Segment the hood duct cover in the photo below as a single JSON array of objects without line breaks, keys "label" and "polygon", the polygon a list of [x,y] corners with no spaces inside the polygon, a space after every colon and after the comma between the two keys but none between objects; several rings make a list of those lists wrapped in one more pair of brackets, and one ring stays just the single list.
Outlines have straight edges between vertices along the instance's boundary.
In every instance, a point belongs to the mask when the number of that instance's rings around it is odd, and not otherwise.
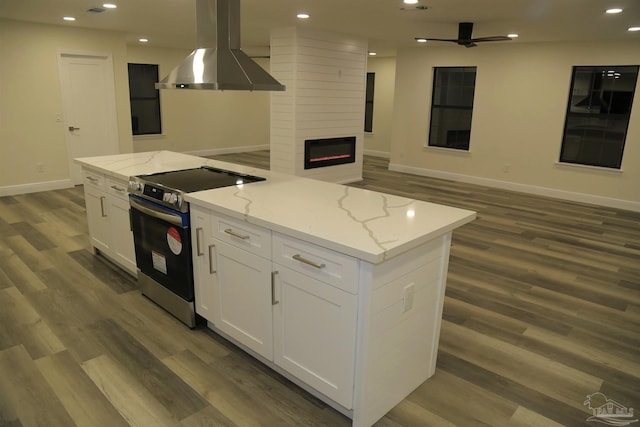
[{"label": "hood duct cover", "polygon": [[196,24],[197,48],[162,80],[154,86],[158,89],[189,89],[212,90],[245,90],[284,91],[285,87],[277,81],[240,49],[240,7],[239,0],[196,0]]}]

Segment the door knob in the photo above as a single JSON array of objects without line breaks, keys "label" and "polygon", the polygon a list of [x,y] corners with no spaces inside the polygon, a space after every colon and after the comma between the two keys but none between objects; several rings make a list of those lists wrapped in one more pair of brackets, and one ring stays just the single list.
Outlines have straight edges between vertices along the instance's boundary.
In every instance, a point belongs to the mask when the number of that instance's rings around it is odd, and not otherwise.
[{"label": "door knob", "polygon": [[73,131],[78,130],[81,128],[70,126],[68,128],[69,131]]}]

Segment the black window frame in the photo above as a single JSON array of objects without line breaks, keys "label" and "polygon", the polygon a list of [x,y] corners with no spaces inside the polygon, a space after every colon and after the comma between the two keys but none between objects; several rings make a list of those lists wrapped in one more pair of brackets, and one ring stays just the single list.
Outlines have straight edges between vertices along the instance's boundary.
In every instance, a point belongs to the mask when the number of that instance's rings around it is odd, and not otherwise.
[{"label": "black window frame", "polygon": [[[428,146],[433,147],[451,149],[462,151],[469,151],[477,72],[477,66],[456,66],[452,67],[433,67],[433,78],[430,121],[429,125]],[[442,84],[444,78],[443,73],[453,71],[462,72],[462,85],[456,85],[448,82],[452,78],[447,74],[447,84]],[[452,117],[465,127],[457,129],[449,129],[441,124],[448,118]]]},{"label": "black window frame", "polygon": [[375,82],[375,72],[367,72],[366,75],[365,107],[364,128],[364,131],[371,133],[373,132],[373,120],[374,104]]},{"label": "black window frame", "polygon": [[160,91],[154,87],[158,81],[159,75],[159,66],[156,64],[128,63],[129,89],[130,98],[131,118],[132,133],[134,136],[149,135],[158,135],[162,134],[162,122],[160,102]]},{"label": "black window frame", "polygon": [[[571,82],[568,99],[559,158],[561,164],[572,164],[619,170],[621,169],[627,135],[640,67],[636,65],[573,66],[572,71]],[[614,90],[616,81],[623,77],[623,72],[627,73],[624,77],[631,90],[618,91]],[[587,73],[591,73],[587,87],[576,87],[585,84]],[[579,83],[578,74],[584,78]]]}]

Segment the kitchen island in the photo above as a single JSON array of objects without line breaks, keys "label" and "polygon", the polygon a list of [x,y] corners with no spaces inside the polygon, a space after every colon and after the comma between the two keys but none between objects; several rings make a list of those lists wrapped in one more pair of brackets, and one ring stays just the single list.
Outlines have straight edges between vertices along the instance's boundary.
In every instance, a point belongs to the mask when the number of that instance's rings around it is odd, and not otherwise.
[{"label": "kitchen island", "polygon": [[197,313],[207,319],[209,327],[352,419],[355,426],[370,426],[434,373],[452,230],[476,218],[474,212],[365,190],[175,153],[163,151],[76,160],[88,171],[123,181],[130,176],[206,165],[264,177],[265,181],[186,194],[185,199],[191,204],[194,268]]}]

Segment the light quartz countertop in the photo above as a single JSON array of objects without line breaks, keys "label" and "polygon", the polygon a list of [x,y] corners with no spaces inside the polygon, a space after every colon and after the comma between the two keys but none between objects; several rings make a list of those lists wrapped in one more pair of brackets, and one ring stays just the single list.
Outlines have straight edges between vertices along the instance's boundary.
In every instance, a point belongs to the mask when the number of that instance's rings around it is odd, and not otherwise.
[{"label": "light quartz countertop", "polygon": [[184,197],[189,202],[302,240],[320,245],[371,263],[377,264],[445,234],[473,220],[476,216],[475,212],[383,193],[279,173],[168,151],[157,151],[74,159],[81,165],[117,179],[126,180],[131,176],[198,167],[205,165],[264,177],[267,181],[190,193]]}]

